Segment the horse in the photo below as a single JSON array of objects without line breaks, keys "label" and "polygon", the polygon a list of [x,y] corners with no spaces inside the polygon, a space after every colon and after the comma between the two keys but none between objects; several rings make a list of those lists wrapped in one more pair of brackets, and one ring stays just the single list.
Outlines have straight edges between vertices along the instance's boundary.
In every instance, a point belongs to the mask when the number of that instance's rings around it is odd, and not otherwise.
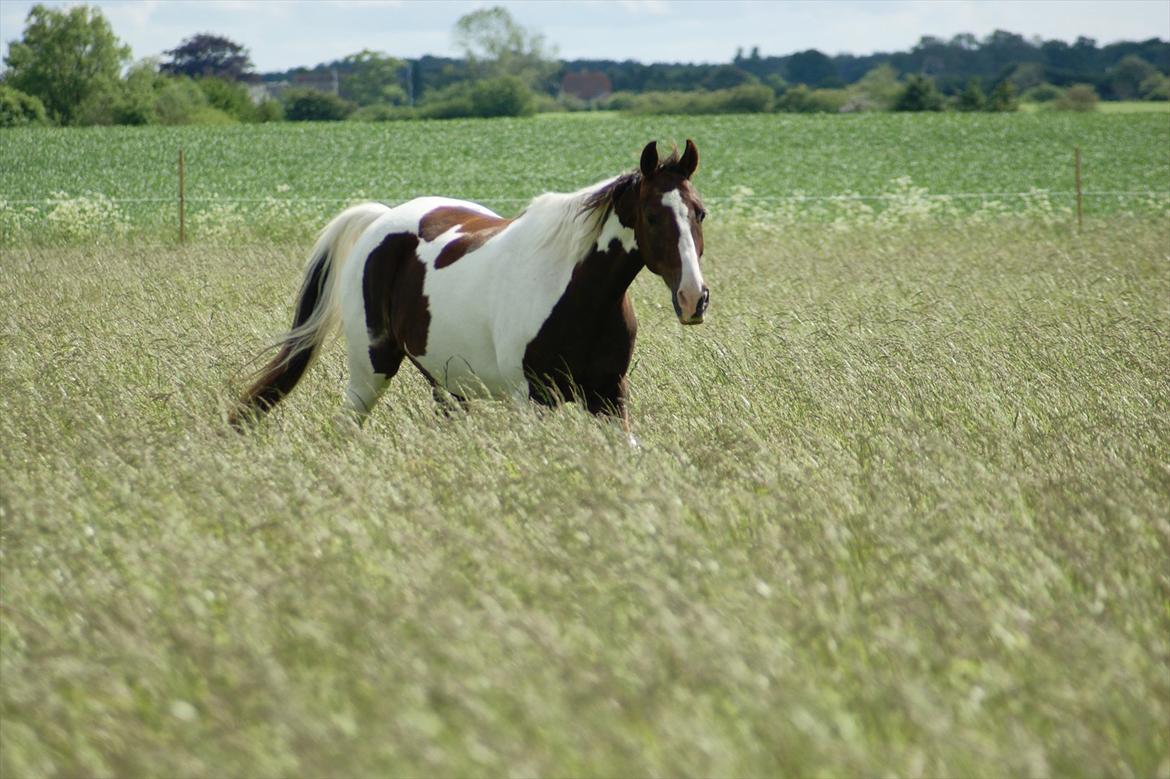
[{"label": "horse", "polygon": [[705,208],[691,180],[699,165],[698,147],[688,138],[681,157],[676,148],[662,160],[653,141],[643,147],[638,168],[575,192],[539,194],[518,216],[507,220],[480,204],[442,197],[421,197],[393,207],[371,202],[349,207],[329,222],[315,242],[297,298],[292,328],[275,342],[276,355],[255,373],[228,419],[240,431],[286,398],[313,362],[326,338],[339,326],[345,337],[349,375],[346,399],[358,425],[364,421],[404,360],[408,358],[431,384],[436,400],[465,402],[470,397],[512,398],[547,405],[576,400],[594,414],[616,418],[629,433],[628,376],[638,325],[627,289],[644,266],[664,280],[680,324],[701,324],[711,296],[701,273]]}]

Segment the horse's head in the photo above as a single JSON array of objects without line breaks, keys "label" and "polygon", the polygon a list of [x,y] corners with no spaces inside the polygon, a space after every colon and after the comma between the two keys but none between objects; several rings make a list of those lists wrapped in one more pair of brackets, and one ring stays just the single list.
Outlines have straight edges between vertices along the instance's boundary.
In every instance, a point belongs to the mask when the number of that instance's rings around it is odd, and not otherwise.
[{"label": "horse's head", "polygon": [[709,291],[703,280],[700,264],[703,248],[702,222],[706,214],[698,193],[690,181],[698,166],[699,158],[695,144],[688,138],[682,158],[675,153],[663,161],[659,160],[656,142],[650,142],[643,150],[640,163],[641,179],[638,197],[638,212],[634,229],[647,269],[663,278],[670,290],[675,311],[683,325],[702,323],[709,299]]}]

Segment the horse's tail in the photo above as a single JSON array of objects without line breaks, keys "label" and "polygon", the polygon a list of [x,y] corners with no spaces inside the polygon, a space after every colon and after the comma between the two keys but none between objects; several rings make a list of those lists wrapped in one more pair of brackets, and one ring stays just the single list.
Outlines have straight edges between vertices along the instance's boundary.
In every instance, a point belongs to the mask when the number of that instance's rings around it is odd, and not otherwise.
[{"label": "horse's tail", "polygon": [[229,423],[239,431],[245,422],[262,416],[290,393],[316,357],[321,346],[338,324],[340,310],[337,280],[342,266],[358,240],[369,226],[388,211],[387,206],[377,203],[365,203],[348,208],[332,220],[321,233],[312,251],[298,297],[292,327],[269,348],[279,349],[273,358],[250,376],[250,384],[229,416]]}]

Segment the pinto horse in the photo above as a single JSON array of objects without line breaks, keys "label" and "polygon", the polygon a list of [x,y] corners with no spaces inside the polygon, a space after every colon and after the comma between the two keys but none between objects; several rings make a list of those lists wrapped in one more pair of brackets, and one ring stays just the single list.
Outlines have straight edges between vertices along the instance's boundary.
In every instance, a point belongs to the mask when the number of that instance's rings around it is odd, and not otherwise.
[{"label": "pinto horse", "polygon": [[437,398],[481,396],[523,398],[550,405],[566,400],[580,400],[592,413],[616,416],[629,430],[627,373],[634,347],[637,321],[626,289],[644,266],[665,281],[681,324],[702,323],[710,295],[701,273],[703,204],[691,181],[700,161],[695,143],[688,139],[684,153],[659,160],[656,141],[643,148],[639,168],[574,193],[538,195],[515,219],[504,219],[478,203],[426,196],[392,208],[374,202],[353,206],[331,220],[316,242],[297,301],[292,328],[279,340],[277,355],[258,372],[229,418],[236,428],[270,410],[292,390],[338,323],[347,342],[349,376],[347,401],[360,424],[407,357],[430,382]]}]

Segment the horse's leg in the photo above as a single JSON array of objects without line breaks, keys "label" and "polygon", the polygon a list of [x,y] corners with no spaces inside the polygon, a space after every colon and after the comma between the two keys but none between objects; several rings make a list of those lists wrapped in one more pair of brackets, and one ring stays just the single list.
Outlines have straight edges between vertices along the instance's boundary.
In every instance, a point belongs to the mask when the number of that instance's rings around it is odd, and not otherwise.
[{"label": "horse's leg", "polygon": [[388,338],[370,345],[367,339],[347,339],[348,353],[349,381],[346,392],[346,401],[359,426],[369,414],[391,379],[396,373],[405,355],[393,341]]},{"label": "horse's leg", "polygon": [[591,414],[619,421],[631,447],[638,448],[640,444],[631,429],[627,400],[628,396],[628,380],[624,374],[590,386],[582,387],[586,406]]}]

